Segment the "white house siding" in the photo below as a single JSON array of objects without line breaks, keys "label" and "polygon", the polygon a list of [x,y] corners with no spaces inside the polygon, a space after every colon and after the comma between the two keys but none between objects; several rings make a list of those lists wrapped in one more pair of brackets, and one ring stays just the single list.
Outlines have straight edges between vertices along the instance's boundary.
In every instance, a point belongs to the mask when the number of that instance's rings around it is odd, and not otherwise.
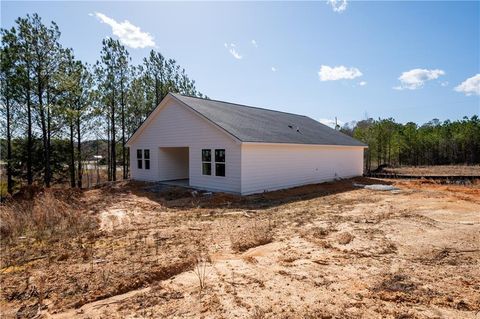
[{"label": "white house siding", "polygon": [[179,147],[159,147],[159,154],[158,167],[160,167],[159,174],[159,180],[167,180],[184,179],[189,178],[189,148],[185,147],[177,148]]},{"label": "white house siding", "polygon": [[336,177],[346,178],[363,175],[363,147],[329,146],[283,144],[259,144],[242,144],[241,192],[243,195],[279,189],[332,180]]},{"label": "white house siding", "polygon": [[[170,177],[169,173],[160,176],[162,169],[159,156],[161,147],[189,147],[189,164],[190,186],[213,190],[219,190],[240,193],[240,144],[220,129],[202,118],[192,110],[172,98],[167,101],[165,105],[145,127],[135,139],[129,141],[132,179],[147,181],[155,181],[164,180]],[[225,149],[226,165],[226,177],[221,177],[214,176],[214,149]],[[203,176],[201,168],[201,149],[212,149],[212,176]],[[136,149],[150,149],[150,170],[137,169]],[[168,166],[164,167],[168,170]]]}]

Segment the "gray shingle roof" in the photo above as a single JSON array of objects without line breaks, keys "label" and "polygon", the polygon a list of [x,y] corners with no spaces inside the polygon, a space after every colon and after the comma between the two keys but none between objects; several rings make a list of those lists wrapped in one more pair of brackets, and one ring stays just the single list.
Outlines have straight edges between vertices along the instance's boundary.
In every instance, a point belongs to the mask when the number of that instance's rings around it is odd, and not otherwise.
[{"label": "gray shingle roof", "polygon": [[281,143],[304,144],[334,145],[355,146],[366,146],[363,143],[316,121],[306,116],[260,108],[219,101],[186,96],[178,94],[171,94],[176,98],[185,104],[189,107],[243,142]]}]

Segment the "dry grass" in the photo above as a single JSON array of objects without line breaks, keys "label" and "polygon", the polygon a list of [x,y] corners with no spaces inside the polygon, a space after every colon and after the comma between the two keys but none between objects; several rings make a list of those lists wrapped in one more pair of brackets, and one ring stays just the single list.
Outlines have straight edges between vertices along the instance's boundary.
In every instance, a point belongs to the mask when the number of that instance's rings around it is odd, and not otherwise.
[{"label": "dry grass", "polygon": [[329,233],[328,229],[327,229],[323,227],[313,227],[311,230],[311,235],[316,238],[322,238],[326,237]]},{"label": "dry grass", "polygon": [[351,234],[347,232],[342,232],[344,233],[339,234],[337,238],[337,242],[342,245],[346,245],[350,243],[354,238],[355,237]]},{"label": "dry grass", "polygon": [[401,292],[410,292],[416,289],[416,285],[412,282],[408,276],[404,274],[399,273],[397,274],[390,274],[372,290],[378,291]]},{"label": "dry grass", "polygon": [[23,237],[32,237],[38,240],[63,237],[76,236],[87,230],[95,229],[98,223],[96,219],[87,214],[78,206],[78,202],[71,197],[63,198],[57,196],[52,190],[38,194],[33,200],[12,200],[0,206],[0,234],[2,243],[7,241],[11,242]]},{"label": "dry grass", "polygon": [[209,265],[211,265],[211,259],[209,255],[204,251],[199,253],[198,254],[195,259],[194,273],[198,279],[199,287],[199,293],[201,294],[204,289],[206,288],[207,282],[208,272],[207,270]]}]

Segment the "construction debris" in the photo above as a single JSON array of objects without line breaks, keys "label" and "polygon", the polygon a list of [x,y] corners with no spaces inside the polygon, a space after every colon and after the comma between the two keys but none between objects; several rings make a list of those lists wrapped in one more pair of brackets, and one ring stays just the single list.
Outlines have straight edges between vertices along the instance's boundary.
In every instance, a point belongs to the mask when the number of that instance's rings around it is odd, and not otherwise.
[{"label": "construction debris", "polygon": [[378,184],[367,185],[354,183],[353,186],[356,187],[363,188],[371,190],[380,191],[399,191],[400,189],[390,185]]}]

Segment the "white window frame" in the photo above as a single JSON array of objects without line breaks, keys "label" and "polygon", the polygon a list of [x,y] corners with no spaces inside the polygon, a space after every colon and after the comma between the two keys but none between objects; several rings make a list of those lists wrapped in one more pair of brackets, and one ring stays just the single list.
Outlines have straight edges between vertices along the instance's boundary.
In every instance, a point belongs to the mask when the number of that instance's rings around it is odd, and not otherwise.
[{"label": "white window frame", "polygon": [[[215,176],[218,177],[226,177],[226,150],[224,149],[216,149],[215,148],[213,156],[214,154],[215,172]],[[220,164],[224,166],[224,175],[217,175],[217,164]],[[223,162],[219,161],[217,161],[216,155],[217,151],[223,151]]]},{"label": "white window frame", "polygon": [[[212,149],[201,149],[201,168],[202,176],[212,176],[213,167],[212,162]],[[210,161],[204,161],[203,156],[204,151],[209,151],[210,153]],[[204,168],[204,164],[210,164],[210,174],[205,174],[204,171],[203,166]]]},{"label": "white window frame", "polygon": [[[143,149],[143,159],[144,161],[143,166],[145,170],[150,170],[150,154],[151,156],[150,151],[150,149]],[[147,159],[146,154],[148,151],[148,157]],[[148,169],[147,166],[147,160],[148,162]]]},{"label": "white window frame", "polygon": [[[144,165],[143,167],[143,150],[141,149],[137,149],[136,155],[137,163],[137,169],[143,169]],[[139,156],[140,154],[140,158]]]}]

